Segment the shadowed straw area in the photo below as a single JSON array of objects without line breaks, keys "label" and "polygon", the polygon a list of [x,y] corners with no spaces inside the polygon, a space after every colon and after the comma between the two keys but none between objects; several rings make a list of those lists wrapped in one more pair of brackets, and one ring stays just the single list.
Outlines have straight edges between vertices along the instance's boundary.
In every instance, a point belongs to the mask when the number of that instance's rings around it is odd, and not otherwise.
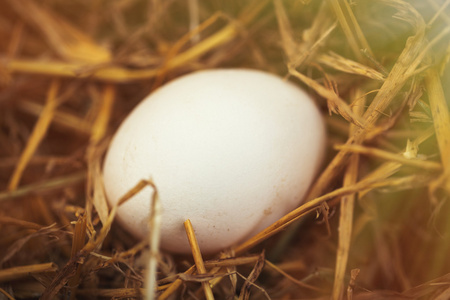
[{"label": "shadowed straw area", "polygon": [[[317,1],[253,0],[240,1],[170,0],[70,1],[4,0],[0,5],[0,298],[13,299],[438,299],[450,298],[450,119],[450,0],[385,0],[375,1],[323,0]],[[114,222],[118,206],[108,207],[102,184],[102,160],[112,135],[126,115],[149,93],[174,78],[198,70],[218,67],[241,67],[259,69],[285,77],[306,90],[320,107],[328,128],[327,158],[304,203],[252,238],[214,256],[201,256],[191,223],[187,221],[186,228],[193,256],[177,256],[158,250],[160,215],[158,194],[154,194],[150,236],[142,242],[133,238]],[[144,177],[119,203],[125,202],[142,189],[155,184]]]}]

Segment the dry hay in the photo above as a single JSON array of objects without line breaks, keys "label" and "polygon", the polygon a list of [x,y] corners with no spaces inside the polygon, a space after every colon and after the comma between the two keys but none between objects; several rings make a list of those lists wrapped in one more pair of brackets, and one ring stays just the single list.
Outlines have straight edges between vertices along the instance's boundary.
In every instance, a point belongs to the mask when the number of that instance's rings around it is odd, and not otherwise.
[{"label": "dry hay", "polygon": [[[0,299],[130,299],[155,296],[159,299],[251,299],[450,299],[450,204],[450,120],[448,106],[450,94],[450,0],[414,0],[234,1],[167,1],[119,0],[115,1],[6,0],[0,6]],[[136,241],[113,222],[117,207],[108,208],[102,188],[101,170],[102,158],[113,133],[123,119],[144,96],[171,79],[196,70],[214,67],[243,67],[261,69],[288,78],[307,89],[322,109],[329,129],[327,163],[311,189],[306,202],[253,238],[214,257],[202,258],[189,222],[184,223],[192,245],[194,260],[161,252],[157,250],[158,226],[153,226],[148,240]],[[151,182],[142,180],[121,202],[126,200]],[[149,222],[159,223],[157,213]],[[159,207],[156,194],[152,206]]]}]

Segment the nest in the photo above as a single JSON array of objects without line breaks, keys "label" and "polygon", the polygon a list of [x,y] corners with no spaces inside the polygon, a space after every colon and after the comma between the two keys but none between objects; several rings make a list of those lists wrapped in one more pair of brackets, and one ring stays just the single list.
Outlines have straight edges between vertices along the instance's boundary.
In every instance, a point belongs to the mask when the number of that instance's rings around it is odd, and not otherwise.
[{"label": "nest", "polygon": [[[214,1],[151,1],[133,0],[113,1],[7,0],[0,4],[0,248],[0,299],[154,299],[450,299],[450,204],[450,121],[448,105],[450,94],[450,69],[447,63],[450,53],[450,0],[317,1],[300,0]],[[101,166],[110,138],[124,118],[147,94],[172,79],[195,70],[217,67],[244,67],[264,70],[289,79],[307,90],[321,108],[328,127],[327,160],[303,204],[254,237],[216,256],[204,258],[193,242],[192,256],[175,256],[157,249],[158,231],[152,229],[148,239],[141,241],[131,238],[114,220],[117,207],[108,207],[102,185]],[[124,201],[150,182],[143,181],[123,197]],[[195,241],[192,225],[185,223],[189,239]]]}]

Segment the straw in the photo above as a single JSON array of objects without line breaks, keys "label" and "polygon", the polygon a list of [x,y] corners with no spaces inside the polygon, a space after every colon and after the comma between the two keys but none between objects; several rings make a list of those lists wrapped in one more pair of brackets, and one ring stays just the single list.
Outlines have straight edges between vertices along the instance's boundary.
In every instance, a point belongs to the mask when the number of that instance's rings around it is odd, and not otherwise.
[{"label": "straw", "polygon": [[[191,223],[189,219],[184,222],[184,224],[191,249],[193,258],[195,262],[196,268],[199,274],[207,274],[206,269],[204,265],[202,256],[199,247],[195,234],[194,230]],[[202,283],[203,288],[205,296],[207,300],[213,300],[214,296],[212,290],[208,281]]]},{"label": "straw", "polygon": [[54,80],[48,90],[46,105],[42,112],[38,121],[35,126],[32,134],[28,142],[26,147],[22,153],[19,161],[9,182],[8,186],[8,190],[12,191],[16,190],[19,184],[22,174],[31,158],[45,135],[52,118],[55,110],[57,106],[56,96],[58,92],[59,86],[59,81]]},{"label": "straw", "polygon": [[5,269],[0,270],[0,282],[4,282],[16,280],[25,278],[33,274],[49,272],[53,272],[57,271],[58,267],[53,263],[46,263],[42,264],[37,264],[25,266],[16,267]]},{"label": "straw", "polygon": [[[235,1],[115,1],[105,6],[96,1],[74,1],[69,4],[59,1],[7,0],[0,4],[0,228],[1,295],[5,298],[56,299],[62,298],[173,299],[189,298],[246,299],[401,299],[448,299],[450,294],[450,263],[447,258],[450,247],[449,197],[450,193],[450,116],[448,102],[450,15],[450,0],[310,1],[261,0]],[[149,93],[181,75],[204,69],[229,67],[258,69],[273,73],[304,89],[319,107],[328,131],[324,163],[303,201],[260,232],[218,253],[203,256],[195,240],[195,230],[189,222],[186,227],[193,257],[176,255],[159,248],[160,230],[167,212],[153,182],[144,177],[114,205],[109,205],[103,185],[102,170],[104,157],[114,133],[133,108]],[[148,237],[141,240],[130,235],[117,217],[119,207],[147,188],[152,190]]]}]

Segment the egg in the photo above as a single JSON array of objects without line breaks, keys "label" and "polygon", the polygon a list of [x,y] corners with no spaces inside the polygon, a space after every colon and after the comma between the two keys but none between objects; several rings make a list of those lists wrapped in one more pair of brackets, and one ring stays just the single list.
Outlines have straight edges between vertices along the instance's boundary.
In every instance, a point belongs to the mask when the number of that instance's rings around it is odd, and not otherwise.
[{"label": "egg", "polygon": [[[114,136],[105,158],[103,171],[105,191],[110,204],[114,204],[142,179],[152,179],[158,190],[161,207],[161,247],[169,252],[188,253],[190,249],[183,223],[190,218],[202,253],[213,253],[232,246],[257,233],[299,205],[312,182],[321,164],[324,151],[325,131],[320,112],[309,96],[295,85],[274,75],[260,71],[245,69],[215,69],[195,72],[178,78],[159,88],[142,101],[125,119]],[[144,189],[119,208],[117,216],[120,222],[130,233],[139,238],[145,238],[149,233],[148,220],[153,189],[149,187]]]}]

